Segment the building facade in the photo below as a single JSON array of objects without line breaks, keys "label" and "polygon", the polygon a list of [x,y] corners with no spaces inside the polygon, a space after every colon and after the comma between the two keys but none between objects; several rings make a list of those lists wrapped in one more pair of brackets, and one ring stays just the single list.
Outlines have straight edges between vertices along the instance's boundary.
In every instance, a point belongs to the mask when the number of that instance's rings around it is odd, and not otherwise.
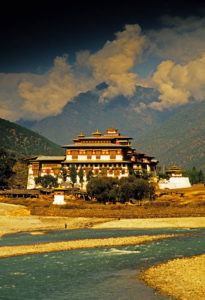
[{"label": "building facade", "polygon": [[188,177],[184,177],[183,174],[183,170],[176,166],[173,166],[173,167],[165,171],[169,177],[169,180],[163,179],[162,178],[159,182],[159,188],[162,189],[172,189],[183,188],[187,188],[191,187],[191,185]]},{"label": "building facade", "polygon": [[[87,177],[90,172],[94,176],[118,177],[119,178],[126,177],[131,173],[135,172],[142,173],[146,173],[155,179],[156,175],[156,166],[158,162],[154,157],[146,155],[142,153],[137,153],[131,145],[131,137],[122,136],[116,128],[108,128],[104,134],[100,133],[98,130],[92,134],[89,138],[81,133],[73,140],[74,144],[61,146],[65,149],[65,156],[34,156],[29,161],[28,189],[36,188],[35,178],[39,176],[51,175],[58,178],[58,183],[67,187],[71,181],[69,175],[71,167],[75,165],[76,172],[83,171],[83,188],[85,189],[87,182]],[[67,173],[67,177],[66,181],[63,179],[62,172]],[[80,178],[77,175],[77,186],[80,182]]]}]

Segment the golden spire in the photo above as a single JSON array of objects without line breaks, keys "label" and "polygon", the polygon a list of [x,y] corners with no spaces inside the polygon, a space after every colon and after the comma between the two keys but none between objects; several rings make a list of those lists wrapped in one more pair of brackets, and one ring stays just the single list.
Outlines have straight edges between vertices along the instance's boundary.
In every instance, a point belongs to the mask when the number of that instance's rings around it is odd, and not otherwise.
[{"label": "golden spire", "polygon": [[80,138],[85,137],[84,133],[83,135],[82,133],[82,131],[78,136]]},{"label": "golden spire", "polygon": [[93,133],[94,136],[101,136],[102,135],[101,132],[100,133],[98,129],[97,128],[96,132]]}]

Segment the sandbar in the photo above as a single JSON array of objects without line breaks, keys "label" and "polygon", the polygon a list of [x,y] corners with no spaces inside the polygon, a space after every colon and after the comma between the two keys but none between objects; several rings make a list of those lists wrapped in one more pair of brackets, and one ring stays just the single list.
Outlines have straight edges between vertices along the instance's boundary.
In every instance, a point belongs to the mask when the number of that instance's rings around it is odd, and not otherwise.
[{"label": "sandbar", "polygon": [[150,286],[158,290],[163,294],[169,295],[174,297],[178,299],[187,300],[200,300],[205,299],[205,254],[201,255],[190,258],[185,258],[175,259],[166,263],[156,266],[150,268],[144,272],[141,278]]},{"label": "sandbar", "polygon": [[162,234],[164,235],[146,236],[148,235],[140,236],[120,237],[114,238],[92,239],[75,240],[73,241],[59,242],[39,244],[30,245],[4,246],[0,247],[0,258],[15,256],[42,253],[73,250],[77,249],[94,248],[104,247],[117,246],[125,245],[138,244],[157,240],[165,238],[170,238],[181,235],[177,234],[166,234],[168,235]]},{"label": "sandbar", "polygon": [[166,228],[205,228],[205,217],[192,217],[176,218],[136,219],[119,219],[102,218],[70,217],[57,217],[35,216],[0,216],[0,237],[6,234],[11,233],[26,231],[31,231],[29,232],[44,230],[61,230],[65,229],[65,224],[67,230],[72,229],[82,228],[105,229],[113,228],[126,229],[143,229]]},{"label": "sandbar", "polygon": [[135,229],[133,228],[140,229],[144,229],[165,228],[204,228],[205,226],[205,217],[182,217],[180,218],[158,218],[136,219],[128,219],[112,220],[98,224],[97,224],[92,227],[96,229],[99,228],[118,228]]}]

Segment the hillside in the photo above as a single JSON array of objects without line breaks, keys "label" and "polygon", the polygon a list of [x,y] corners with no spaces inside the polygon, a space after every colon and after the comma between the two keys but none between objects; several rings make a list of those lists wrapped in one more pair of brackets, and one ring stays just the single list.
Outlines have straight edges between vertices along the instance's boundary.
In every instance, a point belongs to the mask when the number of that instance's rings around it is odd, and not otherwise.
[{"label": "hillside", "polygon": [[0,118],[0,148],[4,148],[10,152],[14,153],[17,156],[35,155],[39,154],[50,155],[60,155],[64,154],[64,150],[59,146],[40,135],[32,131],[14,123],[8,121]]},{"label": "hillside", "polygon": [[144,113],[138,113],[135,109],[139,104],[140,102],[149,103],[158,98],[158,94],[153,88],[147,88],[137,87],[135,95],[128,99],[122,96],[119,96],[107,102],[99,103],[99,97],[100,89],[104,89],[102,85],[94,90],[86,93],[83,93],[76,97],[73,102],[67,103],[63,110],[59,115],[46,118],[42,120],[38,121],[34,124],[30,124],[27,122],[20,122],[19,124],[26,126],[30,126],[31,129],[38,132],[49,139],[59,144],[70,144],[73,138],[77,136],[79,133],[88,134],[95,132],[97,128],[101,131],[105,131],[109,126],[116,126],[122,134],[131,136],[135,139],[144,134],[153,126],[154,126],[166,118],[173,114],[173,111],[169,111],[161,113],[153,110],[149,110]]},{"label": "hillside", "polygon": [[205,112],[205,101],[199,103],[195,103],[187,106],[183,110],[157,126],[144,136],[139,138],[137,142],[137,150],[151,153],[157,157],[160,161],[160,165],[170,166],[176,164],[183,168],[189,169],[194,166],[205,171],[205,124],[204,120]]},{"label": "hillside", "polygon": [[176,164],[183,168],[188,169],[194,166],[205,171],[205,124],[204,120],[205,112],[205,102],[187,104],[171,110],[157,111],[150,109],[138,112],[136,108],[142,103],[148,104],[158,99],[158,93],[155,89],[151,88],[136,87],[136,91],[134,95],[128,99],[122,96],[119,96],[109,101],[99,103],[99,95],[105,87],[103,84],[98,86],[93,90],[79,95],[71,102],[67,103],[63,110],[59,115],[46,118],[42,120],[33,122],[19,121],[18,123],[31,129],[38,132],[49,139],[59,144],[70,144],[73,138],[80,133],[87,134],[94,132],[97,128],[103,132],[110,126],[115,126],[123,135],[127,135],[133,138],[133,146],[140,152],[155,156],[160,162],[160,166],[164,165],[168,166]]}]

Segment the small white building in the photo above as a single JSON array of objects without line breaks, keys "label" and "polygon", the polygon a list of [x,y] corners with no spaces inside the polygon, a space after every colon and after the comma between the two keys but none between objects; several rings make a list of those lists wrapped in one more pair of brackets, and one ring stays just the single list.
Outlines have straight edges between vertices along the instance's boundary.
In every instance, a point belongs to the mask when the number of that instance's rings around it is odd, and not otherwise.
[{"label": "small white building", "polygon": [[54,199],[53,204],[56,205],[65,205],[66,203],[64,199],[64,195],[65,189],[61,188],[56,188],[54,191]]},{"label": "small white building", "polygon": [[167,179],[161,179],[159,182],[159,188],[162,189],[172,189],[183,188],[187,188],[191,187],[191,185],[188,177],[183,177],[183,171],[179,168],[177,166],[173,166],[173,167],[165,172],[167,173],[169,177],[168,181]]}]

